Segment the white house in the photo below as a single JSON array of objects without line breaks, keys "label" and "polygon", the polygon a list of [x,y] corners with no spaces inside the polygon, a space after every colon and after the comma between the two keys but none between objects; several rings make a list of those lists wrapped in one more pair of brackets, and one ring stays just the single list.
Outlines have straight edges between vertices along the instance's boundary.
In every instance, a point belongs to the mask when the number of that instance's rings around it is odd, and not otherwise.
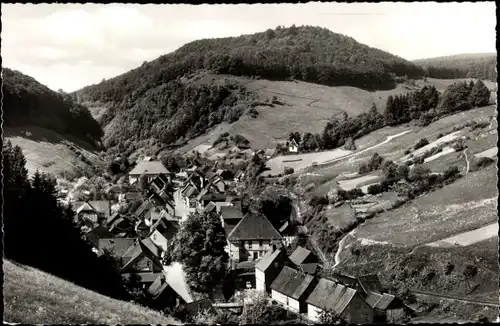
[{"label": "white house", "polygon": [[257,291],[269,293],[271,284],[276,278],[281,271],[284,266],[289,262],[286,252],[283,248],[278,249],[272,248],[256,263],[255,267],[256,287]]},{"label": "white house", "polygon": [[296,139],[293,139],[289,142],[288,147],[288,151],[291,152],[295,153],[298,152],[298,145],[296,141],[294,140]]}]

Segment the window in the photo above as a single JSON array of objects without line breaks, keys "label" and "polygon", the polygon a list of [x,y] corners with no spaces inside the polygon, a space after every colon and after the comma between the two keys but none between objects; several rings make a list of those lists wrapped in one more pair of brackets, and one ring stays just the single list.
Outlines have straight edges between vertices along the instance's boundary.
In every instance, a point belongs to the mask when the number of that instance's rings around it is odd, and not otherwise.
[{"label": "window", "polygon": [[259,253],[258,252],[254,252],[253,255],[253,259],[256,260],[259,258]]},{"label": "window", "polygon": [[248,248],[251,249],[252,249],[252,241],[248,241]]},{"label": "window", "polygon": [[263,245],[263,241],[261,240],[259,240],[259,247],[262,247]]}]

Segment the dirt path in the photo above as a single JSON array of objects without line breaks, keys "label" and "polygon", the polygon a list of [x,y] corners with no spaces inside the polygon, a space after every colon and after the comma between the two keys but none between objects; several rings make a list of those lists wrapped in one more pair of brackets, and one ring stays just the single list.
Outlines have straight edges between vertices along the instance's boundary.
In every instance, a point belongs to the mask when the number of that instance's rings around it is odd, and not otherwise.
[{"label": "dirt path", "polygon": [[464,154],[466,162],[466,175],[468,174],[470,167],[470,162],[468,158],[467,153],[468,148],[464,150]]},{"label": "dirt path", "polygon": [[498,235],[498,224],[496,222],[478,229],[466,232],[434,242],[426,244],[427,246],[436,247],[464,246],[468,246],[481,241],[486,240]]}]

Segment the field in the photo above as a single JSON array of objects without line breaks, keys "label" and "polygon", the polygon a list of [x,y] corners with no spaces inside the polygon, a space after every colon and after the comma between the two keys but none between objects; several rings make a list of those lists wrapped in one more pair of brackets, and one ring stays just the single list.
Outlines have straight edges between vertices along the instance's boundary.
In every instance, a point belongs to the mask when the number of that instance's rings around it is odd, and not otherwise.
[{"label": "field", "polygon": [[182,324],[172,318],[166,317],[155,311],[131,303],[119,301],[93,292],[33,268],[17,264],[7,260],[3,260],[4,268],[4,320],[11,323],[32,324],[178,324]]},{"label": "field", "polygon": [[67,179],[80,174],[85,170],[91,167],[82,160],[90,162],[94,165],[103,164],[93,148],[89,145],[66,136],[62,136],[52,131],[37,127],[16,128],[6,127],[4,130],[4,136],[6,140],[10,140],[13,145],[17,145],[21,147],[26,158],[27,162],[26,166],[30,174],[38,170],[58,176],[66,176]]},{"label": "field", "polygon": [[397,209],[385,212],[370,220],[357,229],[354,237],[371,239],[377,241],[388,241],[397,246],[413,246],[439,240],[464,232],[478,228],[497,221],[497,213],[496,206],[498,193],[496,187],[496,166],[490,166],[482,170],[470,173],[457,181],[436,191],[415,199]]}]

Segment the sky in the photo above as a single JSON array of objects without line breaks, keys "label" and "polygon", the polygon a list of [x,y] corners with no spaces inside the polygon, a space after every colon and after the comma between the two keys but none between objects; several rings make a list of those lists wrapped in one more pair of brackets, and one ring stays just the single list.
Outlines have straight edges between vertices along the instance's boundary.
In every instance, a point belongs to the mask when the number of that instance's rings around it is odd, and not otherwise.
[{"label": "sky", "polygon": [[360,42],[411,60],[423,58],[464,53],[496,52],[496,10],[494,2],[465,3],[320,3],[311,2],[303,4],[206,5],[194,5],[84,4],[2,4],[2,42],[1,53],[4,66],[23,72],[54,90],[62,89],[70,92],[118,75],[135,68],[164,54],[174,51],[184,44],[197,39],[236,36],[264,31],[270,28],[307,25],[324,27],[334,32],[350,36]]}]

